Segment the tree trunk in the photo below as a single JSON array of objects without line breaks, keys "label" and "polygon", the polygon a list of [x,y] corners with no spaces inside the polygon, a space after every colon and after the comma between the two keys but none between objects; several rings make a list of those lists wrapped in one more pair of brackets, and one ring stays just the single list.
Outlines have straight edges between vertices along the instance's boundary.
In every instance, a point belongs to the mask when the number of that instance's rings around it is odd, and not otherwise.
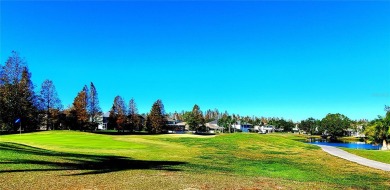
[{"label": "tree trunk", "polygon": [[388,150],[388,148],[387,143],[385,139],[383,139],[383,144],[381,150]]}]

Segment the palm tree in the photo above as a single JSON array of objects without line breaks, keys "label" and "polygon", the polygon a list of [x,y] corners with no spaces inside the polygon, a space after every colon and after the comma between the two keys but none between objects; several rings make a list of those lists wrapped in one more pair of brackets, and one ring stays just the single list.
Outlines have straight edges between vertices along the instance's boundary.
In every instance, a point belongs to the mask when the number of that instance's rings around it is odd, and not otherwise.
[{"label": "palm tree", "polygon": [[235,134],[236,130],[236,125],[239,117],[236,117],[233,113],[233,117],[231,117],[230,122],[230,126],[233,126],[234,124],[234,129],[233,129]]},{"label": "palm tree", "polygon": [[[234,117],[230,116],[228,116],[227,122],[229,126],[229,133],[231,133],[231,128],[234,123],[235,125],[235,121]],[[235,131],[235,126],[234,129]]]},{"label": "palm tree", "polygon": [[[383,118],[383,129],[382,127],[384,140],[383,142],[385,142],[386,139],[386,144],[384,144],[383,143],[382,150],[389,150],[390,148],[389,142],[390,138],[390,111],[387,111],[386,116],[387,117]],[[385,146],[386,145],[386,148]]]},{"label": "palm tree", "polygon": [[389,150],[390,147],[388,146],[390,138],[390,112],[389,110],[384,118],[380,116],[375,121],[373,125],[375,133],[375,137],[380,141],[382,141],[382,150]]},{"label": "palm tree", "polygon": [[231,132],[231,128],[232,124],[234,124],[236,122],[234,118],[231,116],[227,115],[223,115],[218,121],[218,125],[221,126],[223,126],[226,130],[227,128],[230,134]]}]

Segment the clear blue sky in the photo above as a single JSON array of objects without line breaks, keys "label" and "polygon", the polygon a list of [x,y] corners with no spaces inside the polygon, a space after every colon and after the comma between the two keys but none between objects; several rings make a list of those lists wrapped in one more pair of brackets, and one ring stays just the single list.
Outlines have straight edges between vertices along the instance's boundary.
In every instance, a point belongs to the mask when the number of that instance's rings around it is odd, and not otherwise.
[{"label": "clear blue sky", "polygon": [[190,110],[196,102],[203,111],[216,108],[241,115],[276,116],[297,121],[309,117],[322,118],[328,113],[342,113],[353,119],[371,119],[384,114],[384,105],[390,105],[390,2],[321,2],[222,2],[218,1],[200,2],[143,2],[121,1],[112,2],[98,1],[71,2],[63,1],[26,1],[1,1],[1,40],[0,60],[3,65],[13,49],[28,61],[34,84],[39,88],[44,79],[52,79],[64,106],[70,105],[83,86],[93,81],[98,90],[101,106],[105,112],[109,110],[116,95],[121,95],[127,101],[134,97],[141,113],[148,112],[155,100],[162,99],[167,112]]}]

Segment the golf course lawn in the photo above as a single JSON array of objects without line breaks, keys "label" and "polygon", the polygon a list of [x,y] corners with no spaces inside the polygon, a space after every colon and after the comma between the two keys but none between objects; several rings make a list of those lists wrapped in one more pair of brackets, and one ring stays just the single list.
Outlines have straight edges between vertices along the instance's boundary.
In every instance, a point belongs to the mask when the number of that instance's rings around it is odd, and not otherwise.
[{"label": "golf course lawn", "polygon": [[366,158],[373,160],[375,160],[381,162],[390,164],[390,151],[385,151],[371,150],[367,150],[355,149],[341,148],[344,150],[350,153]]},{"label": "golf course lawn", "polygon": [[[49,131],[15,135],[0,135],[0,189],[390,189],[390,172],[373,169],[350,162],[330,155],[322,151],[319,147],[301,142],[304,137],[296,136],[289,134],[223,134],[215,136],[179,135],[108,135],[69,131]],[[378,153],[379,157],[383,156],[389,156],[388,152],[382,153],[378,152],[369,152],[371,156]]]}]

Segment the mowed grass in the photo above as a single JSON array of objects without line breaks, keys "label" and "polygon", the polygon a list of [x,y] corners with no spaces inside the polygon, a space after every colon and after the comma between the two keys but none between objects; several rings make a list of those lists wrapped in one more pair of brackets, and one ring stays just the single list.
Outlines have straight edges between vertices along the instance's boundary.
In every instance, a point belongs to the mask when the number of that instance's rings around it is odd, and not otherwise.
[{"label": "mowed grass", "polygon": [[369,150],[354,149],[343,148],[341,148],[344,150],[350,153],[361,156],[362,157],[381,162],[390,164],[390,151]]},{"label": "mowed grass", "polygon": [[0,189],[176,189],[185,189],[189,188],[198,189],[390,189],[390,173],[361,166],[327,154],[318,147],[300,142],[303,137],[286,134],[224,134],[213,137],[202,138],[198,136],[182,135],[106,135],[69,131],[50,131],[44,132],[16,135],[4,135],[0,137]]}]

